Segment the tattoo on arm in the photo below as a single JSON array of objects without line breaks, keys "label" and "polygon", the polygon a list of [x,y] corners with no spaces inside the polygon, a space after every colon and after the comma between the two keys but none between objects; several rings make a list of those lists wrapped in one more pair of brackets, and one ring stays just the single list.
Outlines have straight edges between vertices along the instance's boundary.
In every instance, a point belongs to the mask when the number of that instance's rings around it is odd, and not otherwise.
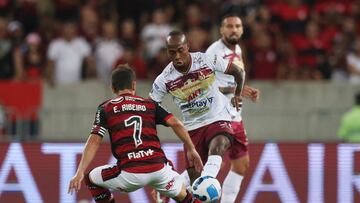
[{"label": "tattoo on arm", "polygon": [[235,81],[237,84],[235,91],[235,95],[238,96],[240,96],[244,85],[245,79],[245,72],[244,68],[241,67],[234,63],[231,63],[227,73],[234,76],[235,80]]}]

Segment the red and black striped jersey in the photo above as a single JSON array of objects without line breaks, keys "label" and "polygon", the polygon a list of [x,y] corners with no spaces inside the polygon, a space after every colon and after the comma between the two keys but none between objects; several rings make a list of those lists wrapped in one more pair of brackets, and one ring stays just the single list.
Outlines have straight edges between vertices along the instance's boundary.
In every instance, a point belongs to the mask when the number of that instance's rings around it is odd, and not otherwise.
[{"label": "red and black striped jersey", "polygon": [[118,164],[122,170],[134,173],[147,173],[156,171],[162,169],[167,160],[161,146],[157,133],[156,124],[161,124],[166,126],[166,120],[170,118],[173,115],[167,111],[157,103],[150,99],[147,99],[129,94],[122,94],[115,98],[107,101],[99,105],[95,118],[94,124],[91,133],[101,136],[105,136],[106,130],[109,133],[111,142],[112,152],[115,157],[118,161]]}]

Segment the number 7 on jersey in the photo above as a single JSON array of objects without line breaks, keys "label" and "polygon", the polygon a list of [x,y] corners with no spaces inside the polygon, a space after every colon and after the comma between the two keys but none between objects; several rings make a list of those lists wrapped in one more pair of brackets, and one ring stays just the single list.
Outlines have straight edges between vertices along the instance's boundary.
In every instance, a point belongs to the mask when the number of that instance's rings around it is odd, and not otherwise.
[{"label": "number 7 on jersey", "polygon": [[142,144],[141,136],[142,126],[142,118],[139,116],[132,116],[130,117],[123,122],[125,122],[125,126],[128,127],[134,125],[133,137],[135,144],[136,149],[138,146]]}]

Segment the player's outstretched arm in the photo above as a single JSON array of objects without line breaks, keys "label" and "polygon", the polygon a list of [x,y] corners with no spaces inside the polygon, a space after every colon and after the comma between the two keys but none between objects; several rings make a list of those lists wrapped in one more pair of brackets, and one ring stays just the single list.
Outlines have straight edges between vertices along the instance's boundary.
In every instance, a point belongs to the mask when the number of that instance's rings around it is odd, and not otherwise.
[{"label": "player's outstretched arm", "polygon": [[203,164],[201,160],[200,156],[197,152],[186,129],[181,121],[176,118],[176,117],[173,116],[166,121],[167,123],[173,130],[179,138],[184,144],[185,146],[188,150],[187,155],[186,154],[188,161],[189,159],[190,166],[194,166],[197,172],[201,172],[203,167]]},{"label": "player's outstretched arm", "polygon": [[235,95],[231,100],[232,103],[236,108],[239,112],[241,105],[241,95],[243,88],[245,80],[245,71],[243,65],[239,65],[236,63],[231,63],[229,66],[227,73],[228,74],[233,75],[237,84],[235,91]]},{"label": "player's outstretched arm", "polygon": [[75,175],[71,180],[69,184],[68,193],[71,193],[79,191],[81,186],[81,181],[83,180],[85,171],[95,156],[96,153],[99,147],[102,140],[102,136],[101,138],[100,136],[95,134],[91,134],[88,139],[85,145],[81,160],[78,167],[77,171]]}]

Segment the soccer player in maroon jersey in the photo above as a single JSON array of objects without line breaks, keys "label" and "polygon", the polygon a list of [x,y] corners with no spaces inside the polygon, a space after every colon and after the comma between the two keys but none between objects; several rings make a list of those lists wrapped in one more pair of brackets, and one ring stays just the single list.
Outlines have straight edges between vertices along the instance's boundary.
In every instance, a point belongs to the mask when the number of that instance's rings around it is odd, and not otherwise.
[{"label": "soccer player in maroon jersey", "polygon": [[[151,91],[149,95],[154,101],[161,102],[166,94],[170,94],[177,107],[181,110],[184,124],[187,129],[196,148],[205,164],[201,175],[186,163],[188,175],[185,180],[187,185],[200,176],[207,176],[216,177],[220,169],[224,153],[232,146],[234,133],[231,124],[233,116],[230,110],[233,105],[236,109],[240,109],[241,96],[244,80],[244,71],[243,67],[236,63],[226,61],[218,55],[212,55],[199,52],[189,52],[189,48],[185,34],[180,31],[171,31],[166,38],[166,46],[168,55],[171,61],[164,69],[162,73],[155,80]],[[234,96],[229,100],[225,95],[221,93],[215,81],[215,71],[233,75],[236,87]],[[187,151],[186,146],[183,150]]]},{"label": "soccer player in maroon jersey", "polygon": [[[232,111],[235,116],[232,122],[232,126],[234,133],[234,139],[233,146],[227,151],[227,155],[230,160],[231,165],[231,169],[225,179],[222,186],[222,192],[221,203],[231,203],[235,202],[237,196],[244,176],[249,164],[248,141],[241,114],[241,111],[238,112],[234,107]],[[243,25],[241,19],[235,14],[228,14],[222,18],[220,30],[221,38],[213,43],[206,51],[207,54],[218,55],[224,58],[224,60],[236,62],[239,65],[244,67],[241,48],[238,44],[243,33]],[[233,96],[235,91],[236,85],[233,77],[219,72],[216,74],[216,78],[220,91],[230,100]],[[250,99],[255,102],[259,99],[260,93],[258,89],[245,85],[241,95],[244,97]],[[182,174],[186,176],[186,173]]]},{"label": "soccer player in maroon jersey", "polygon": [[[173,170],[162,149],[157,135],[156,124],[160,124],[171,127],[176,134],[184,143],[188,150],[186,155],[189,162],[200,172],[203,166],[201,159],[181,121],[165,110],[157,103],[150,99],[146,99],[135,95],[136,84],[134,71],[127,65],[120,65],[112,74],[112,86],[113,92],[118,96],[113,99],[106,101],[99,106],[96,114],[93,128],[85,146],[79,166],[75,175],[70,182],[68,192],[71,193],[80,189],[81,181],[84,180],[86,185],[94,199],[98,203],[115,203],[114,198],[109,189],[118,190],[125,192],[132,192],[146,185],[149,185],[161,193],[181,203],[200,203],[200,201],[192,197],[192,194],[187,191],[179,174]],[[107,130],[110,136],[112,153],[118,161],[116,165],[106,165],[98,167],[85,174],[86,169],[93,159],[104,135]]]}]

